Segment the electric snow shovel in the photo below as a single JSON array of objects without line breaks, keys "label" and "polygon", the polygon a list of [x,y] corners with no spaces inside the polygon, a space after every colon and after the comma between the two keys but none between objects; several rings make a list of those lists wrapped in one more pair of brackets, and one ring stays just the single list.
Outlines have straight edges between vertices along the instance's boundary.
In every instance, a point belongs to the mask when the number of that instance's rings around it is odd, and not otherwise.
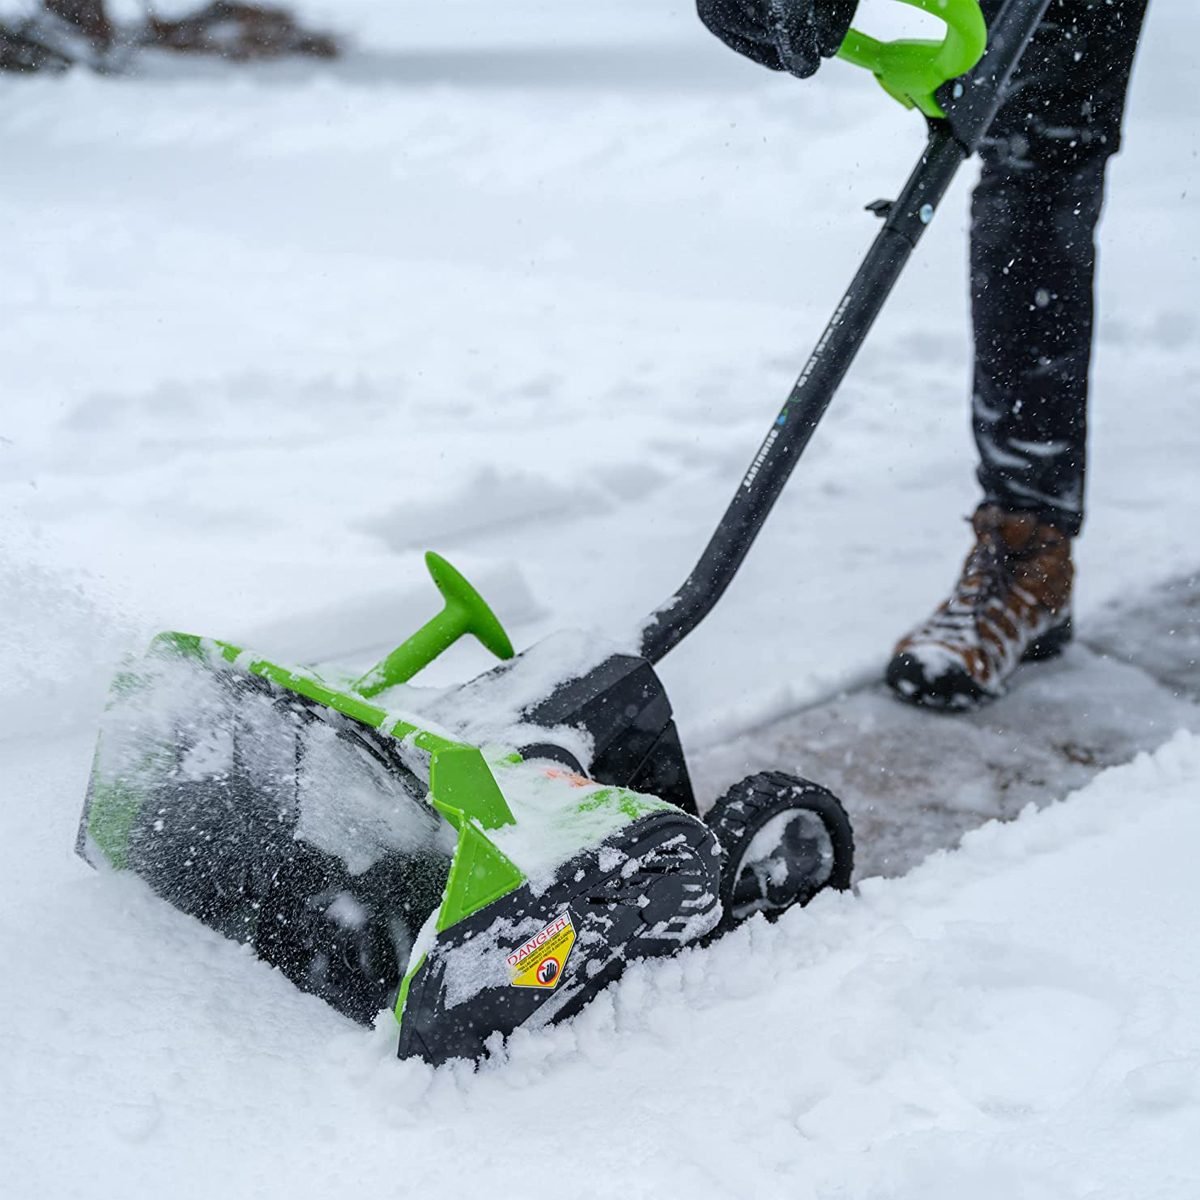
[{"label": "electric snow shovel", "polygon": [[[921,160],[895,203],[872,206],[885,218],[882,230],[763,443],[701,559],[682,587],[645,623],[639,652],[614,652],[592,640],[559,634],[516,656],[500,624],[477,593],[443,558],[426,556],[444,611],[363,677],[282,666],[228,643],[177,633],[160,634],[145,657],[116,679],[100,736],[77,844],[88,861],[133,871],[173,905],[235,940],[347,1015],[367,1023],[390,1003],[400,1023],[399,1053],[436,1062],[479,1058],[516,1028],[544,1025],[575,1014],[635,958],[670,954],[759,912],[771,917],[851,880],[853,848],[849,822],[838,800],[817,784],[771,771],[743,780],[700,819],[669,702],[653,666],[699,624],[732,579],[959,165],[973,153],[996,112],[1000,93],[1050,0],[1007,0],[988,34],[976,0],[904,0],[947,21],[944,41],[880,43],[852,30],[840,54],[873,71],[891,94],[926,115],[931,133]],[[466,632],[505,662],[466,685],[443,691],[411,688],[407,681]]]}]

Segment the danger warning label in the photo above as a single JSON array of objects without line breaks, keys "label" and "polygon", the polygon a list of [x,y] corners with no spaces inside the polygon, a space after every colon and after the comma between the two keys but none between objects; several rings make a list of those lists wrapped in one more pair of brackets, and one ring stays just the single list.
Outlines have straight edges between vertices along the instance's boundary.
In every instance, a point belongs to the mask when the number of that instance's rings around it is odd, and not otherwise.
[{"label": "danger warning label", "polygon": [[562,975],[575,940],[575,931],[570,914],[565,912],[551,923],[527,940],[517,949],[507,955],[507,963],[512,975],[511,986],[552,989],[556,987]]}]

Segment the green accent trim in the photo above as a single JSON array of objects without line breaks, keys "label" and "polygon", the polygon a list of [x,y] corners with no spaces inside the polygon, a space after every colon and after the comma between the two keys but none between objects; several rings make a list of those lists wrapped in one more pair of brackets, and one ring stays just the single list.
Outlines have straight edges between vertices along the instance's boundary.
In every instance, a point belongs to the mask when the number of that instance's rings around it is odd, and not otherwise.
[{"label": "green accent trim", "polygon": [[480,752],[469,746],[455,746],[436,752],[431,763],[430,789],[432,806],[445,816],[458,832],[458,840],[437,921],[439,933],[523,884],[525,877],[518,867],[491,843],[483,831],[515,824],[515,818]]},{"label": "green accent trim", "polygon": [[442,611],[430,620],[383,660],[352,685],[360,695],[370,698],[387,689],[409,680],[467,633],[473,634],[485,647],[502,660],[513,658],[514,651],[510,640],[497,618],[473,586],[445,559],[430,550],[424,558],[433,580],[446,602]]},{"label": "green accent trim", "polygon": [[632,821],[653,812],[674,807],[667,802],[654,797],[623,788],[609,787],[597,791],[591,794],[577,806],[577,812],[591,812],[604,808],[615,808]]},{"label": "green accent trim", "polygon": [[[265,659],[255,659],[244,665],[246,671],[307,698],[372,728],[382,728],[389,715],[386,710],[365,702],[361,694],[338,689],[311,672],[285,667]],[[179,649],[190,655],[211,661],[207,647],[216,647],[221,658],[233,665],[246,651],[229,643],[179,633],[160,634],[155,640]],[[396,720],[385,732],[398,739],[410,739],[420,748],[432,754],[459,744],[403,720]]]},{"label": "green accent trim", "polygon": [[525,882],[525,876],[516,865],[494,846],[478,826],[450,807],[442,804],[434,798],[433,804],[460,832],[436,926],[441,932],[513,891]]},{"label": "green accent trim", "polygon": [[[247,672],[307,698],[372,728],[382,729],[389,716],[386,710],[366,702],[361,693],[341,690],[329,684],[312,672],[282,666],[265,659],[256,659],[240,664],[236,661],[245,655],[246,650],[230,643],[177,632],[158,634],[151,646],[165,646],[220,669],[221,663],[213,661],[213,651],[226,663],[239,665]],[[410,740],[421,749],[431,754],[460,746],[457,742],[402,720],[396,720],[384,731],[397,739]]]},{"label": "green accent trim", "polygon": [[127,867],[130,834],[143,800],[141,792],[120,782],[100,783],[94,773],[88,812],[88,833],[111,865],[119,871]]},{"label": "green accent trim", "polygon": [[[365,702],[360,695],[338,690],[310,673],[288,669],[265,660],[255,660],[247,666],[248,671],[338,712],[372,728],[382,728],[389,715],[385,710]],[[402,720],[396,720],[385,732],[400,740],[409,740],[419,748],[432,755],[459,746],[456,742]]]},{"label": "green accent trim", "polygon": [[334,710],[372,728],[380,728],[388,717],[385,710],[369,704],[360,697],[334,688],[310,673],[286,668],[266,660],[253,660],[245,667],[249,672]]},{"label": "green accent trim", "polygon": [[948,26],[942,42],[914,39],[882,42],[851,28],[837,56],[854,65],[871,71],[885,90],[907,108],[917,108],[929,118],[942,118],[946,115],[934,95],[943,84],[964,74],[977,64],[986,50],[988,30],[977,0],[900,0],[942,19]]},{"label": "green accent trim", "polygon": [[[501,790],[479,750],[465,745],[454,745],[435,751],[430,766],[430,790],[439,808],[448,809],[477,822],[484,829],[492,830],[517,823]],[[457,829],[460,825],[451,819]]]},{"label": "green accent trim", "polygon": [[394,1015],[398,1024],[402,1022],[404,1010],[412,981],[427,959],[427,954],[421,954],[409,967],[401,982],[393,1010]]},{"label": "green accent trim", "polygon": [[[89,785],[87,808],[87,832],[114,868],[122,870],[127,868],[130,835],[138,814],[146,798],[144,792],[129,780],[121,776],[105,779],[101,777],[99,766],[101,760],[103,732],[98,739]],[[162,748],[144,755],[132,772],[135,780],[150,772],[166,773],[172,765],[173,757],[169,750]]]},{"label": "green accent trim", "polygon": [[205,640],[198,635],[189,634],[176,631],[166,631],[155,636],[151,643],[150,650],[151,654],[158,649],[165,649],[177,652],[184,657],[206,660],[208,656],[205,649]]}]

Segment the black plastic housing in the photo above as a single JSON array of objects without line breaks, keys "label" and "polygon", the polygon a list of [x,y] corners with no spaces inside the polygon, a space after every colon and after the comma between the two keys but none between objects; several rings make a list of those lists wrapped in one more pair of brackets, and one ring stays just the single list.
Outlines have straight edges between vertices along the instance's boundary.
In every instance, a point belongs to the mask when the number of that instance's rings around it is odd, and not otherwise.
[{"label": "black plastic housing", "polygon": [[594,755],[586,767],[588,776],[602,783],[626,787],[658,796],[692,815],[698,814],[688,769],[665,688],[650,663],[638,656],[619,654],[609,658],[585,674],[563,684],[524,715],[533,723],[543,727],[566,726],[584,729],[593,741]]},{"label": "black plastic housing", "polygon": [[[457,1058],[476,1061],[487,1052],[489,1041],[509,1036],[520,1025],[548,1025],[573,1016],[622,973],[630,959],[668,955],[703,937],[718,923],[719,848],[706,825],[677,811],[662,810],[642,817],[597,847],[578,855],[561,866],[548,886],[535,888],[528,883],[440,933],[409,987],[402,1018],[398,1052],[402,1059],[415,1056],[435,1065]],[[559,983],[552,989],[513,986],[507,967],[507,954],[567,913],[576,934]]]}]

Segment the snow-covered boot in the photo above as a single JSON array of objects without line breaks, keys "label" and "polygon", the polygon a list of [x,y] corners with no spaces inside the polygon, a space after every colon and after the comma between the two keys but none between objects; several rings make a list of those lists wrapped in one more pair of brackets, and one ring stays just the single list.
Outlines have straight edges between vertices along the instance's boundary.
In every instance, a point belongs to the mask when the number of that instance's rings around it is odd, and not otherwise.
[{"label": "snow-covered boot", "polygon": [[1009,677],[1021,661],[1057,656],[1071,637],[1070,603],[1073,575],[1069,538],[1051,524],[1040,523],[1034,513],[1009,511],[993,503],[979,507],[971,521],[977,538],[953,592],[927,620],[899,641],[886,672],[887,682],[900,698],[913,703],[941,709],[968,709],[1002,693]]}]

